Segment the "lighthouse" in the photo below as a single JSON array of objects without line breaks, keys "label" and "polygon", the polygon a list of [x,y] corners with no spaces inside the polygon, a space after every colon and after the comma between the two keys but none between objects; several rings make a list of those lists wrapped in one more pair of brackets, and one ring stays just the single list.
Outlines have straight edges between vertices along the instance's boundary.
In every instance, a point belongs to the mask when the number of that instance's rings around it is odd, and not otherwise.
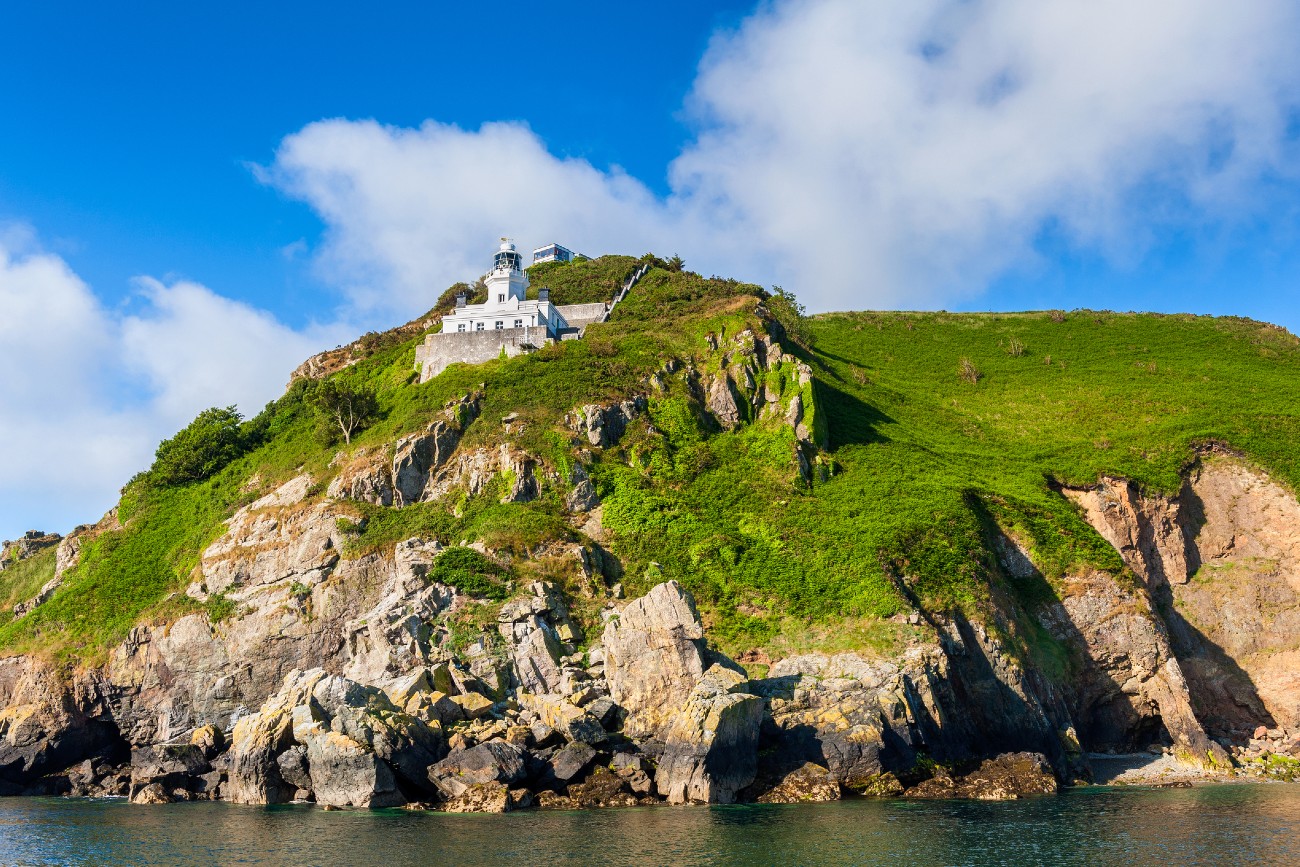
[{"label": "lighthouse", "polygon": [[[596,302],[558,306],[551,302],[548,288],[540,288],[534,300],[528,300],[529,280],[522,256],[511,239],[503,237],[493,257],[491,269],[482,277],[488,295],[483,303],[469,304],[465,293],[457,295],[455,308],[441,317],[441,332],[428,334],[415,353],[415,364],[420,373],[420,381],[425,382],[442,372],[448,365],[458,363],[480,363],[504,356],[511,357],[534,351],[549,343],[580,338],[588,324],[605,321],[614,302]],[[620,297],[649,269],[644,265],[626,283]]]},{"label": "lighthouse", "polygon": [[488,290],[487,304],[501,306],[525,302],[529,282],[528,273],[523,269],[522,258],[511,239],[503,237],[499,248],[494,257],[492,270],[484,277]]}]

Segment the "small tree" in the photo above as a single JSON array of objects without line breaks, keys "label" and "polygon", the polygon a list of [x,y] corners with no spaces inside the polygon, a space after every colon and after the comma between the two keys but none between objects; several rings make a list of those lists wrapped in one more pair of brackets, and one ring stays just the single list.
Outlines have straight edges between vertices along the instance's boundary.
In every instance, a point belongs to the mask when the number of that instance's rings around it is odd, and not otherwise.
[{"label": "small tree", "polygon": [[767,296],[766,303],[769,310],[788,335],[797,342],[806,346],[811,342],[805,325],[806,313],[804,306],[800,303],[794,293],[779,286],[774,286]]},{"label": "small tree", "polygon": [[378,413],[378,403],[373,391],[333,378],[321,381],[312,389],[309,400],[321,421],[325,423],[331,431],[335,428],[342,434],[345,442],[350,445],[352,435],[374,419]]},{"label": "small tree", "polygon": [[666,261],[667,268],[674,272],[681,272],[684,265],[684,261],[679,255],[675,255]]},{"label": "small tree", "polygon": [[153,465],[147,475],[154,483],[165,486],[181,485],[203,480],[216,473],[246,450],[241,427],[241,416],[234,406],[224,408],[215,407],[204,410],[185,428],[159,445]]}]

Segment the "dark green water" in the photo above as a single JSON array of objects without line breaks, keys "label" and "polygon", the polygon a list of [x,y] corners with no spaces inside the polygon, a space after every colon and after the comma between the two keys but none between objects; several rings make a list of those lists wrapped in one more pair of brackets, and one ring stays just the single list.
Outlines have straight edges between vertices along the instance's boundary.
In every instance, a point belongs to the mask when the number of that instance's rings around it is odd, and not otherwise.
[{"label": "dark green water", "polygon": [[658,808],[565,813],[529,812],[494,817],[392,812],[326,812],[303,807],[260,808],[204,803],[144,807],[115,802],[44,799],[0,799],[0,865],[191,865],[424,865],[428,864],[793,865],[889,864],[898,865],[1095,865],[1300,864],[1300,785],[1238,785],[1169,790],[1085,789],[1059,796],[1007,803],[856,801],[825,805]]}]

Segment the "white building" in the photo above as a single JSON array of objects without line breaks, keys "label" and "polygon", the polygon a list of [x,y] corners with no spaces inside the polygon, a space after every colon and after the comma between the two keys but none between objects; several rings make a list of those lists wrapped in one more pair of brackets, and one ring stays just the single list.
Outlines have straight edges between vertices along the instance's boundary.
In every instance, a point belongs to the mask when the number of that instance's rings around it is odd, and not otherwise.
[{"label": "white building", "polygon": [[415,351],[415,366],[420,372],[420,382],[427,382],[453,364],[486,362],[503,356],[513,357],[534,351],[556,340],[581,339],[587,325],[605,321],[617,299],[624,296],[649,267],[644,266],[629,277],[618,296],[610,301],[557,306],[550,303],[548,289],[540,288],[536,300],[527,300],[529,280],[519,253],[509,239],[504,238],[494,257],[492,269],[483,279],[488,291],[485,303],[470,305],[463,294],[457,298],[455,310],[443,316],[441,331],[427,335]]},{"label": "white building", "polygon": [[492,270],[484,277],[487,288],[487,301],[481,304],[469,305],[463,295],[458,296],[456,309],[442,318],[442,332],[446,334],[532,328],[544,329],[544,337],[553,338],[569,325],[558,308],[550,303],[548,290],[541,289],[537,300],[527,300],[529,278],[514,244],[504,237],[494,259]]},{"label": "white building", "polygon": [[556,243],[534,249],[532,264],[537,264],[547,262],[571,262],[575,256],[574,252]]}]

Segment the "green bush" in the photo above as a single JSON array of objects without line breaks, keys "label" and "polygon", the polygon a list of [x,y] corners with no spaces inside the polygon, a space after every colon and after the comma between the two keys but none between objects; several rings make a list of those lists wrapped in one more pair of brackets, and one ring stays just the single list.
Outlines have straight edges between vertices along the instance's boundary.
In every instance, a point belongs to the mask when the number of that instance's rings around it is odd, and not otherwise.
[{"label": "green bush", "polygon": [[430,581],[447,585],[473,596],[485,597],[497,601],[505,599],[509,593],[503,579],[507,574],[506,570],[476,550],[466,547],[452,547],[441,553],[435,561],[427,576]]},{"label": "green bush", "polygon": [[154,463],[148,473],[149,480],[163,486],[183,485],[207,479],[245,452],[247,445],[241,426],[242,417],[234,406],[223,408],[210,408],[203,411],[185,428],[158,446]]}]

